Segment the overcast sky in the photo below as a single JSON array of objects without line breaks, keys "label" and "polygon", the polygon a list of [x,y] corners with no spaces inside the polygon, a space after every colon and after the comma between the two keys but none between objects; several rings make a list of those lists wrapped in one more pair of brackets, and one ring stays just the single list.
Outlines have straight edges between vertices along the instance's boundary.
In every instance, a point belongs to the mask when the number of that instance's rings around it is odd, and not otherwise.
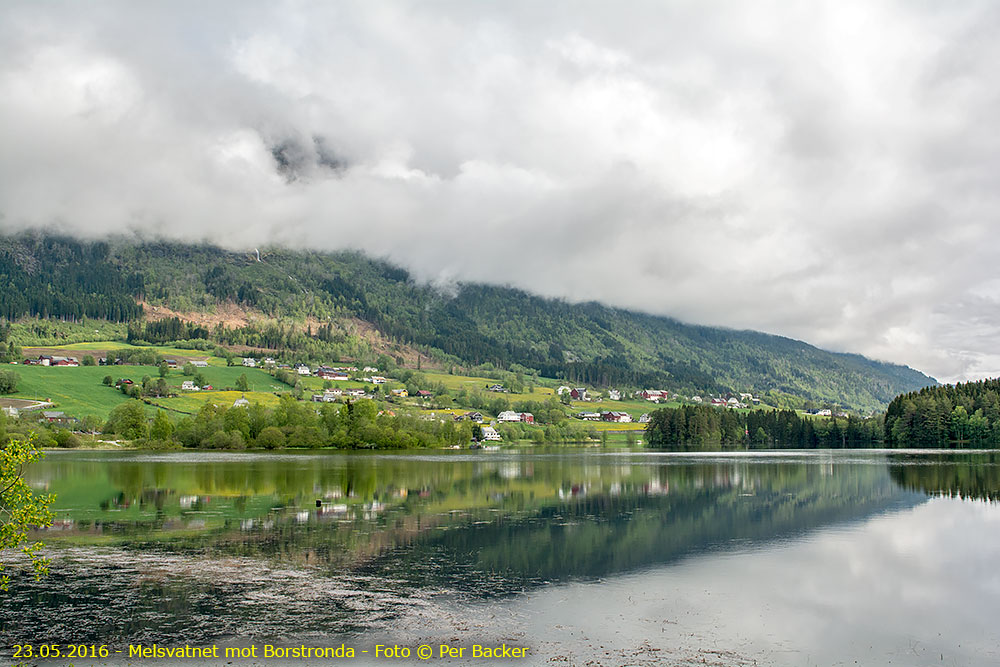
[{"label": "overcast sky", "polygon": [[780,333],[828,348],[911,365],[945,381],[1000,375],[1000,148],[999,3],[860,0],[856,2],[470,2],[448,2],[161,2],[3,2],[0,16],[0,230],[46,225],[90,237],[127,230],[244,248],[270,243],[318,248],[356,247],[401,263],[423,279],[447,286],[461,280],[512,284],[543,295],[602,302],[708,324]]}]

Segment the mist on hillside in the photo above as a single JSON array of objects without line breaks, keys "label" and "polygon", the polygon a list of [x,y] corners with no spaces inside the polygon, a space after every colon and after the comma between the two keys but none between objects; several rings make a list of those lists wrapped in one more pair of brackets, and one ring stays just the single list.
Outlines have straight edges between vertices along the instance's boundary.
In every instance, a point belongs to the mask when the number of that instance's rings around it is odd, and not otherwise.
[{"label": "mist on hillside", "polygon": [[700,323],[766,331],[916,367],[948,380],[998,373],[993,223],[998,198],[988,174],[997,169],[997,144],[982,132],[999,97],[992,70],[1000,12],[989,2],[945,7],[876,2],[761,7],[732,3],[718,8],[643,2],[615,12],[600,3],[266,5],[235,3],[147,5],[11,2],[0,9],[0,142],[0,232],[45,228],[92,239],[112,234],[209,242],[240,250],[276,244],[299,249],[359,249],[391,260],[447,293],[459,280],[513,285],[541,295],[612,304]]}]

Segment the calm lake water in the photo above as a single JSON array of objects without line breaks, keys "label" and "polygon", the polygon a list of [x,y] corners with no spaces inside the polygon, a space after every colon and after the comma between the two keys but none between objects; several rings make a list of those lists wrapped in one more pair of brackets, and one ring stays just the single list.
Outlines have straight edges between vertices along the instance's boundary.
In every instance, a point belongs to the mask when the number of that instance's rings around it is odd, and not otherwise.
[{"label": "calm lake water", "polygon": [[[0,657],[9,660],[14,643],[103,644],[127,651],[104,660],[41,660],[42,664],[146,664],[166,660],[126,660],[128,644],[250,646],[350,646],[357,652],[353,664],[385,664],[364,653],[379,644],[434,647],[435,659],[402,663],[494,664],[490,660],[437,657],[438,645],[530,646],[529,657],[511,664],[620,665],[1000,665],[1000,453],[799,452],[699,455],[589,450],[326,454],[53,452],[27,474],[34,487],[57,494],[57,521],[41,534],[52,560],[51,574],[39,582],[17,575],[9,593],[0,595]],[[247,659],[218,664],[330,664],[330,660]]]}]

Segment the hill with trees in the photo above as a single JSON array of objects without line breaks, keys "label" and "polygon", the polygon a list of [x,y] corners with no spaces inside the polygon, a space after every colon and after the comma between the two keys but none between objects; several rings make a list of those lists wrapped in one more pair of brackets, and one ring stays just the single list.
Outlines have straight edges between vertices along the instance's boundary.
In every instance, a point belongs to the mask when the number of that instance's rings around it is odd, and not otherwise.
[{"label": "hill with trees", "polygon": [[[448,292],[418,282],[403,268],[353,252],[324,253],[271,248],[245,254],[205,245],[117,240],[90,242],[44,235],[0,237],[0,279],[16,287],[0,293],[0,317],[11,320],[27,316],[72,319],[88,316],[129,323],[129,339],[156,342],[190,339],[278,350],[291,349],[349,357],[359,347],[351,323],[368,325],[388,339],[411,346],[442,365],[489,366],[589,385],[668,388],[689,393],[749,392],[770,396],[776,405],[789,397],[860,410],[881,410],[896,395],[936,383],[933,379],[911,368],[869,360],[859,355],[831,353],[799,341],[762,333],[689,325],[673,319],[618,309],[597,303],[574,303],[538,297],[513,288],[465,283]],[[187,322],[160,324],[145,322],[138,299],[182,313],[211,312],[229,304],[273,319],[272,324],[210,327]]]},{"label": "hill with trees", "polygon": [[930,387],[898,396],[888,406],[885,418],[885,440],[888,445],[895,447],[993,447],[1000,445],[1000,379],[988,379],[981,381]]}]

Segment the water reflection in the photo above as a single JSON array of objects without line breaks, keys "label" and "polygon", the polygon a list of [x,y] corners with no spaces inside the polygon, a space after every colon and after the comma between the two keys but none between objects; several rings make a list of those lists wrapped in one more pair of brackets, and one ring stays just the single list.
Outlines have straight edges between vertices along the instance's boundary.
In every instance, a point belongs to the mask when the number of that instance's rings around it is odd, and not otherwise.
[{"label": "water reflection", "polygon": [[57,520],[43,536],[55,556],[52,575],[38,584],[20,579],[0,611],[0,631],[15,640],[125,641],[182,639],[194,632],[205,641],[220,637],[286,637],[293,633],[368,633],[443,596],[453,601],[502,600],[525,591],[541,591],[559,582],[587,582],[650,571],[698,556],[770,549],[828,526],[849,524],[913,507],[939,492],[994,499],[1000,487],[994,453],[935,458],[850,452],[737,456],[674,456],[563,451],[550,453],[283,455],[227,454],[54,453],[30,471],[30,483],[57,494]]},{"label": "water reflection", "polygon": [[32,482],[58,494],[58,518],[46,538],[51,544],[98,543],[135,548],[273,558],[354,569],[386,556],[419,564],[434,561],[430,554],[446,551],[465,573],[470,568],[508,573],[519,588],[525,579],[558,580],[576,577],[596,577],[664,562],[707,549],[797,534],[821,524],[855,518],[918,500],[892,483],[884,467],[818,457],[708,458],[578,454],[514,455],[473,456],[260,456],[216,455],[207,461],[190,454],[147,456],[55,455],[32,472]]},{"label": "water reflection", "polygon": [[1000,459],[994,454],[948,452],[932,454],[903,454],[891,457],[891,474],[893,481],[902,487],[934,495],[995,501],[1000,500]]}]

